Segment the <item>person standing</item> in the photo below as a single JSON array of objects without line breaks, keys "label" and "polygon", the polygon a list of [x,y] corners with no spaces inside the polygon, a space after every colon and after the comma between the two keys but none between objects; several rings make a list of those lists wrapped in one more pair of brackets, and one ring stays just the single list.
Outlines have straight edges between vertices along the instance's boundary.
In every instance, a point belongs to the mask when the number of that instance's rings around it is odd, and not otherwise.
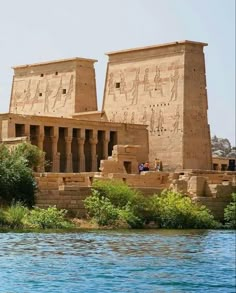
[{"label": "person standing", "polygon": [[156,158],[155,157],[154,167],[155,171],[160,171],[160,160]]}]

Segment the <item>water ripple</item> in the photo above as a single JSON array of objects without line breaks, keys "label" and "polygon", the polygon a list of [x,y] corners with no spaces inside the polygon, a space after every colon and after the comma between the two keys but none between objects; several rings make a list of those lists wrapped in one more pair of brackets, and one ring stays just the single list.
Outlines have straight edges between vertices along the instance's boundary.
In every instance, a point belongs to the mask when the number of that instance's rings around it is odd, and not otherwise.
[{"label": "water ripple", "polygon": [[0,233],[0,293],[57,292],[61,293],[66,292],[135,292],[139,293],[152,292],[224,292],[235,293],[235,231],[187,230],[144,230],[140,231],[94,231],[74,233],[53,233],[49,234],[37,233]]}]

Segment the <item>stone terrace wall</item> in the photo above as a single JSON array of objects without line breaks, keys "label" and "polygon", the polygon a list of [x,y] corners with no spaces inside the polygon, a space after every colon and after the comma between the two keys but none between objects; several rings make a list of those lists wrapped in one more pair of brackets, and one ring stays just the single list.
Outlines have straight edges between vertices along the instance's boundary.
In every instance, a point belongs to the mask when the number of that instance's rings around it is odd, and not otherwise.
[{"label": "stone terrace wall", "polygon": [[37,194],[36,201],[36,205],[41,208],[46,208],[49,206],[54,205],[58,208],[63,209],[67,209],[70,214],[81,217],[85,217],[85,211],[83,201],[86,197],[90,195],[90,189],[91,183],[90,179],[94,177],[92,173],[91,178],[87,172],[85,176],[83,173],[36,173],[36,178],[39,190]]},{"label": "stone terrace wall", "polygon": [[236,191],[236,172],[205,171],[201,170],[185,170],[175,174],[170,187],[171,188],[176,191],[182,192],[187,194],[191,197],[193,201],[201,205],[205,205],[208,209],[212,211],[213,215],[219,220],[223,220],[224,208],[228,205],[231,200],[231,194]]},{"label": "stone terrace wall", "polygon": [[42,208],[52,205],[69,210],[70,214],[80,217],[85,217],[86,213],[84,207],[83,200],[91,194],[91,188],[93,180],[97,179],[102,180],[113,179],[123,181],[129,186],[140,190],[144,195],[148,196],[155,193],[159,194],[164,189],[169,188],[178,192],[181,192],[190,196],[192,200],[202,205],[206,205],[213,213],[215,217],[222,220],[225,206],[231,201],[231,194],[236,191],[236,172],[203,171],[199,170],[186,170],[173,173],[159,172],[143,172],[140,174],[112,173],[103,174],[99,172],[81,173],[35,173],[39,190],[37,196],[36,205]]}]

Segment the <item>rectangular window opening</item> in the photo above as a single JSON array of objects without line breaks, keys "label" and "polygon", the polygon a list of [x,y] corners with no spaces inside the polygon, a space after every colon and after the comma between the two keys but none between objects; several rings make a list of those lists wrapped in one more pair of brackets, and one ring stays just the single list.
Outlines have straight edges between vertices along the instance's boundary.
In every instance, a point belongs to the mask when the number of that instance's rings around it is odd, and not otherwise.
[{"label": "rectangular window opening", "polygon": [[116,88],[120,88],[120,82],[117,82],[115,85]]}]

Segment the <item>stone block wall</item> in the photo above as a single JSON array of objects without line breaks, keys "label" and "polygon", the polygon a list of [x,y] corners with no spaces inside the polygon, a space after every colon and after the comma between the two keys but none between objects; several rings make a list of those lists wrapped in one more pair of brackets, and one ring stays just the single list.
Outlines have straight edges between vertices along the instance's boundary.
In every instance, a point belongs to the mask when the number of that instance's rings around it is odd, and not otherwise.
[{"label": "stone block wall", "polygon": [[83,201],[85,198],[91,194],[90,190],[93,174],[91,178],[88,173],[86,175],[78,173],[77,174],[69,173],[70,174],[64,173],[39,173],[35,174],[38,186],[38,191],[36,199],[36,205],[41,208],[46,208],[53,205],[60,209],[67,209],[70,215],[81,217],[85,217],[86,213],[85,212]]},{"label": "stone block wall", "polygon": [[[223,220],[224,209],[231,200],[231,194],[236,191],[235,176],[235,172],[229,172],[222,174],[218,172],[204,172],[189,171],[185,171],[177,173],[153,172],[143,172],[140,174],[114,173],[91,172],[79,173],[35,173],[38,184],[38,192],[36,205],[42,208],[45,208],[51,205],[55,205],[59,208],[67,209],[73,215],[80,217],[85,217],[86,213],[83,202],[84,199],[91,194],[91,187],[94,180],[107,180],[112,179],[124,182],[131,187],[140,190],[145,196],[149,196],[155,193],[158,194],[163,190],[168,188],[185,194],[191,197],[193,201],[201,205],[205,205],[210,210],[217,219]],[[226,177],[229,181],[224,181]]]}]

